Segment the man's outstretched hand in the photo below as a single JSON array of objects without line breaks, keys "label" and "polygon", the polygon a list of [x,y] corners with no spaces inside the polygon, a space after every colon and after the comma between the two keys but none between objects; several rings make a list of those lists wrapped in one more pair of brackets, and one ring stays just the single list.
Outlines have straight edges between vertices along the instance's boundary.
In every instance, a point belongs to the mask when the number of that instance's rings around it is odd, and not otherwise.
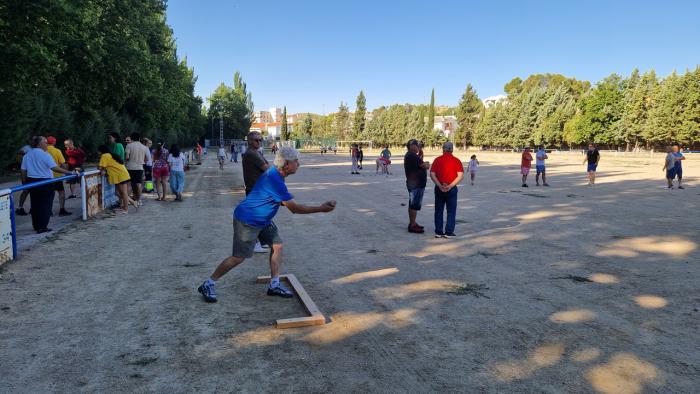
[{"label": "man's outstretched hand", "polygon": [[324,202],[321,206],[322,208],[322,212],[329,212],[333,211],[336,205],[336,201],[334,200]]}]

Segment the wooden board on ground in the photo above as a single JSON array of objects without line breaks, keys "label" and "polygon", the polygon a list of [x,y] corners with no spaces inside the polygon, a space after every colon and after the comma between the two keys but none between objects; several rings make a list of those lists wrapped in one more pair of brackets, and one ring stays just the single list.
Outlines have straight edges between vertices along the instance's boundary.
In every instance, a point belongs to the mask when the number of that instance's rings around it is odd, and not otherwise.
[{"label": "wooden board on ground", "polygon": [[[325,317],[318,308],[315,303],[310,297],[294,274],[287,274],[285,275],[280,275],[280,280],[287,280],[295,292],[299,297],[304,307],[310,315],[306,317],[285,319],[278,319],[276,322],[276,328],[290,328],[317,325],[322,325],[326,322]],[[256,283],[266,283],[270,281],[271,277],[269,276],[261,276],[256,279]]]}]

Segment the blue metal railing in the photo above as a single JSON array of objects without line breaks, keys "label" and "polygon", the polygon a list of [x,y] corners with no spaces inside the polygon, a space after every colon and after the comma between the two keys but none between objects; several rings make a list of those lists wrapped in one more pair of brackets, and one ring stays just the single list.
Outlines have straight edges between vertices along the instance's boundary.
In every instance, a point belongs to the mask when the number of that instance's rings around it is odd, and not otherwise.
[{"label": "blue metal railing", "polygon": [[[5,195],[9,195],[10,220],[12,239],[12,258],[17,259],[17,241],[16,230],[15,207],[13,194],[16,192],[27,190],[40,186],[75,179],[82,178],[85,176],[86,172],[84,171],[79,174],[68,175],[25,184],[17,185],[0,191],[0,196]],[[89,173],[93,173],[96,171],[94,170],[87,172]]]}]

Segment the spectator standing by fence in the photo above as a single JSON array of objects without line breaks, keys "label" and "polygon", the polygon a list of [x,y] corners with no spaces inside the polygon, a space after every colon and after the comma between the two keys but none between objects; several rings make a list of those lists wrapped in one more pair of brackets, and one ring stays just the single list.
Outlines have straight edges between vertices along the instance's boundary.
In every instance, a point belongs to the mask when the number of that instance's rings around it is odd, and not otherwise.
[{"label": "spectator standing by fence", "polygon": [[[75,146],[73,139],[66,139],[64,142],[65,149],[66,163],[68,167],[67,170],[82,170],[83,165],[86,157],[86,153],[80,148]],[[70,194],[67,198],[68,199],[76,198],[75,191],[75,187],[80,181],[79,177],[75,179],[72,179],[67,182],[69,186]]]},{"label": "spectator standing by fence", "polygon": [[[47,151],[48,147],[48,143],[46,138],[42,136],[36,136],[32,138],[31,149],[22,159],[21,168],[22,183],[25,184],[53,179],[53,173],[65,174],[80,174],[77,170],[72,172],[58,166],[52,157]],[[48,226],[52,212],[52,208],[55,188],[53,184],[46,184],[29,189],[32,207],[31,211],[32,221],[32,226],[37,233],[42,233],[51,231]]]},{"label": "spectator standing by fence", "polygon": [[170,173],[170,184],[171,192],[175,194],[175,201],[182,201],[182,192],[184,191],[185,179],[185,174],[184,170],[185,166],[184,155],[182,155],[177,145],[173,144],[171,147],[170,154],[167,159]]},{"label": "spectator standing by fence", "polygon": [[[55,147],[56,141],[55,137],[49,136],[47,139],[48,146],[47,147],[47,151],[53,158],[55,163],[62,168],[67,167],[65,159],[62,152]],[[58,192],[59,202],[59,216],[68,216],[72,214],[65,210],[65,193],[64,186],[63,182],[57,182],[53,184],[54,190]],[[53,177],[56,178],[63,176],[62,172],[53,171]]]},{"label": "spectator standing by fence", "polygon": [[144,172],[144,165],[146,164],[148,155],[148,148],[141,143],[139,134],[135,132],[130,135],[131,142],[127,145],[125,153],[126,167],[129,173],[134,199],[137,205],[141,206],[141,194]]},{"label": "spectator standing by fence", "polygon": [[118,196],[120,200],[120,208],[116,212],[128,214],[128,204],[131,204],[138,209],[136,202],[129,197],[128,190],[128,185],[130,181],[129,174],[120,157],[114,153],[104,144],[97,148],[101,155],[98,166],[100,169],[103,176],[106,175],[109,183],[114,185]]},{"label": "spectator standing by fence", "polygon": [[124,148],[120,141],[120,137],[118,133],[114,132],[111,132],[108,137],[108,147],[111,152],[118,156],[123,163],[125,159],[125,153]]}]

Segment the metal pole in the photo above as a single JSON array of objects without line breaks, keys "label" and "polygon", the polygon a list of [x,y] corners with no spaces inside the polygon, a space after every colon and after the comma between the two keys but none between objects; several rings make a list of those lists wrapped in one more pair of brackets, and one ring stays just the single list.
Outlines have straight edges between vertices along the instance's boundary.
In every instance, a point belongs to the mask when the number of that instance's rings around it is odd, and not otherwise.
[{"label": "metal pole", "polygon": [[15,215],[14,202],[14,198],[12,193],[9,194],[10,208],[11,234],[12,244],[12,259],[15,260],[18,254],[17,251],[17,243],[16,228]]}]

